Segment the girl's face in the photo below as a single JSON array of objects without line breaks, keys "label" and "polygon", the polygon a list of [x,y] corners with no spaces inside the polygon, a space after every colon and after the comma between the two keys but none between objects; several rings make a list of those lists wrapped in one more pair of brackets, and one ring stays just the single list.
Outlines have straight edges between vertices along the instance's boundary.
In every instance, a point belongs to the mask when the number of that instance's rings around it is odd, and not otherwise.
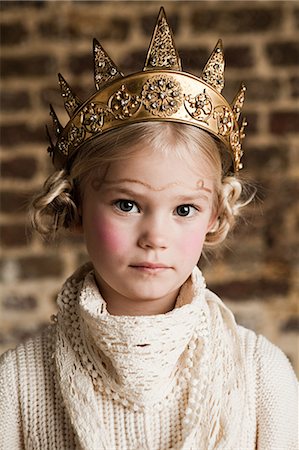
[{"label": "girl's face", "polygon": [[173,308],[180,288],[189,276],[200,258],[206,234],[212,226],[213,184],[203,166],[200,171],[194,168],[194,162],[187,153],[185,162],[174,153],[153,152],[149,147],[139,149],[133,158],[112,163],[103,179],[97,179],[96,175],[90,178],[84,190],[82,204],[82,220],[86,246],[95,270],[97,283],[107,304],[108,311],[115,315],[146,315],[164,313]]}]

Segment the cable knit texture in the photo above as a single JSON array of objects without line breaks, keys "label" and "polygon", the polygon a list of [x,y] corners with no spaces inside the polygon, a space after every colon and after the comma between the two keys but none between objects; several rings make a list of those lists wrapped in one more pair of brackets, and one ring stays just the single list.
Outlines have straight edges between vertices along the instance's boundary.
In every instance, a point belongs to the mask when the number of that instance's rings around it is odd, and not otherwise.
[{"label": "cable knit texture", "polygon": [[206,289],[204,279],[196,267],[191,276],[182,287],[174,309],[166,314],[150,316],[114,316],[110,315],[96,285],[92,268],[88,264],[68,279],[58,297],[59,311],[55,323],[41,334],[3,355],[0,361],[0,449],[22,449],[141,450],[221,450],[297,450],[297,406],[296,402],[297,384],[293,370],[284,354],[263,337],[236,325],[233,315],[216,295]]}]

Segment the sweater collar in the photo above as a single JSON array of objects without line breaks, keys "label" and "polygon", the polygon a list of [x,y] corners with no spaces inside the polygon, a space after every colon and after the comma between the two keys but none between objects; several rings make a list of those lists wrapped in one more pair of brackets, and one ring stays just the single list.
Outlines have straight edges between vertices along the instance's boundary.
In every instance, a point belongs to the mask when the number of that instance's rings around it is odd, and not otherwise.
[{"label": "sweater collar", "polygon": [[79,295],[78,312],[81,324],[80,326],[86,352],[96,372],[100,377],[104,385],[108,386],[115,392],[138,404],[144,405],[157,402],[167,394],[173,387],[188,357],[188,346],[198,326],[202,323],[200,319],[203,311],[205,283],[199,269],[195,268],[190,277],[184,284],[181,289],[174,309],[166,314],[147,316],[112,316],[107,310],[107,306],[97,287],[93,271],[86,275]]}]

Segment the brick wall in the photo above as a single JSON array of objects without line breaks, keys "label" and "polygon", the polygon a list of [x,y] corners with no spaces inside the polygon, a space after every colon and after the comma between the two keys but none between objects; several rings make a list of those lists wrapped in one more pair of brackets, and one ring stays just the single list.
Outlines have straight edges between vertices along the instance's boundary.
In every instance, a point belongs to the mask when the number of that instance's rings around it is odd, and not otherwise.
[{"label": "brick wall", "polygon": [[[223,38],[227,63],[225,95],[232,99],[240,81],[244,81],[248,88],[245,111],[248,121],[244,174],[258,184],[258,197],[228,245],[217,258],[201,262],[208,283],[233,309],[240,323],[262,333],[285,351],[299,372],[296,359],[298,322],[298,299],[299,157],[298,133],[299,123],[298,99],[299,93],[299,5],[292,1],[225,2],[211,1],[169,1],[164,3],[169,21],[175,32],[177,45],[185,68],[199,74],[218,38]],[[46,149],[44,123],[50,124],[47,104],[52,103],[62,119],[66,119],[56,82],[56,74],[59,70],[83,98],[93,90],[91,49],[93,37],[97,37],[125,73],[142,68],[147,48],[160,3],[152,1],[135,2],[45,1],[27,2],[1,1],[1,138],[2,154],[0,231],[2,244],[0,271],[1,290],[0,311],[0,353],[48,323],[50,315],[55,312],[55,297],[62,282],[86,257],[84,246],[79,238],[69,236],[52,246],[44,244],[28,227],[26,207],[31,193],[38,189],[51,168]]]}]

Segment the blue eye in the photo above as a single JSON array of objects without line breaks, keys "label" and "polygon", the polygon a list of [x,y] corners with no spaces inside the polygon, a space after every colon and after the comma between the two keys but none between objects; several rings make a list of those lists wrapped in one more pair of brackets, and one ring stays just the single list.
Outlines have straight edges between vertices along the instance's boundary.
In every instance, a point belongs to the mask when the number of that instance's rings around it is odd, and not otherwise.
[{"label": "blue eye", "polygon": [[137,212],[139,211],[136,205],[133,201],[127,200],[119,200],[114,203],[117,208],[123,212]]},{"label": "blue eye", "polygon": [[185,204],[187,205],[181,205],[176,208],[176,212],[178,216],[185,217],[189,216],[192,211],[193,213],[196,208],[194,206]]}]

